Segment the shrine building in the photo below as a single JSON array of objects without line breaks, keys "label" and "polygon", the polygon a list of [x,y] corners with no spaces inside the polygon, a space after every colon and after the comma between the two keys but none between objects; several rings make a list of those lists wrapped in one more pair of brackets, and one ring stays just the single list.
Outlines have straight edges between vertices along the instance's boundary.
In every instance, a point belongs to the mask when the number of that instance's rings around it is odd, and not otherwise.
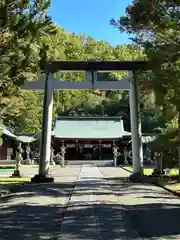
[{"label": "shrine building", "polygon": [[118,117],[79,117],[70,116],[66,117],[58,117],[55,121],[54,128],[52,134],[52,144],[55,151],[55,154],[59,152],[62,145],[65,145],[66,149],[66,154],[65,158],[68,160],[83,160],[86,154],[90,154],[92,160],[111,159],[113,158],[112,148],[114,144],[118,146],[120,151],[123,153],[124,144],[128,143],[131,138],[131,133],[124,130],[123,121]]}]

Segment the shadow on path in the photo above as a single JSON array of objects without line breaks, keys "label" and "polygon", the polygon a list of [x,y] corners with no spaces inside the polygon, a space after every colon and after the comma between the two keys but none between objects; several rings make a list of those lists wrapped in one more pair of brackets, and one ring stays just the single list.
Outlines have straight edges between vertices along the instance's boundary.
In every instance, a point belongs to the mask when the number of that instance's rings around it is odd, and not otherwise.
[{"label": "shadow on path", "polygon": [[[170,194],[164,191],[160,191],[158,187],[154,188],[149,188],[150,184],[133,184],[128,182],[126,178],[122,177],[116,178],[104,178],[101,182],[101,179],[97,178],[88,178],[86,177],[84,181],[82,177],[81,183],[73,194],[75,196],[80,196],[91,195],[93,190],[97,195],[112,195],[112,191],[118,197],[134,195],[138,191],[139,194],[141,194],[141,197],[148,198],[152,198],[157,199],[155,198],[168,199],[177,199],[177,197]],[[40,184],[26,184],[19,187],[19,183],[12,188],[12,193],[2,200],[0,198],[0,201],[8,201],[16,199],[21,197],[26,198],[36,196],[58,197],[59,196],[68,196],[72,192],[72,188],[75,186],[76,182],[75,181],[71,182],[59,182],[43,184],[39,185]],[[87,185],[91,179],[91,191],[86,191],[88,190]],[[152,194],[147,196],[146,196],[148,189],[148,194]],[[108,184],[106,183],[108,179]]]},{"label": "shadow on path", "polygon": [[158,203],[160,204],[145,204],[133,206],[131,206],[131,210],[129,210],[129,213],[131,217],[131,221],[134,228],[139,232],[140,236],[144,238],[163,237],[167,237],[167,239],[180,239],[180,223],[178,220],[180,217],[180,203],[179,205],[169,204],[164,204]]},{"label": "shadow on path", "polygon": [[[15,238],[19,240],[39,240],[43,239],[60,240],[66,240],[81,239],[92,240],[97,239],[98,234],[103,240],[124,239],[142,239],[159,237],[163,237],[167,239],[180,239],[180,199],[173,200],[173,196],[150,185],[132,184],[128,182],[126,177],[110,178],[86,177],[86,171],[81,177],[81,179],[73,193],[73,199],[66,210],[66,205],[73,190],[74,182],[66,182],[46,184],[28,184],[16,189],[16,193],[10,195],[0,201],[0,240],[14,240]],[[134,229],[141,237],[134,235]],[[110,197],[114,194],[116,195],[114,198]]]},{"label": "shadow on path", "polygon": [[180,236],[180,222],[176,220],[180,219],[180,210],[179,205],[150,204],[131,206],[131,210],[128,206],[122,206],[118,204],[105,204],[103,203],[95,205],[95,210],[96,222],[92,223],[91,217],[89,217],[92,210],[92,206],[78,203],[78,206],[71,206],[66,215],[66,217],[63,223],[63,228],[61,228],[61,219],[63,212],[63,206],[59,205],[39,206],[33,205],[26,203],[28,204],[17,204],[1,208],[0,217],[0,235],[2,240],[10,240],[15,238],[20,240],[24,240],[37,239],[35,240],[46,239],[96,239],[97,231],[98,231],[103,240],[109,240],[121,237],[120,239],[140,239],[131,235],[129,227],[131,223],[133,227],[139,233],[142,238],[162,237],[166,237],[169,239],[174,236]]}]

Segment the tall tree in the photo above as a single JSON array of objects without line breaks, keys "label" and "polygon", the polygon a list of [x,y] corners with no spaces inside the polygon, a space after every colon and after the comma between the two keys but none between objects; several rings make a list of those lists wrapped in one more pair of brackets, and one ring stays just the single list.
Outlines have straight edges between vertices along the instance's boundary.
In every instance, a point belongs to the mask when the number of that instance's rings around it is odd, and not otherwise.
[{"label": "tall tree", "polygon": [[[169,120],[174,121],[177,117],[178,133],[178,137],[180,140],[180,106],[179,104],[180,96],[180,26],[179,22],[180,16],[180,2],[175,0],[134,0],[126,9],[126,15],[117,20],[112,19],[111,23],[121,31],[136,35],[132,40],[139,45],[144,50],[148,60],[152,62],[153,70],[149,75],[146,75],[145,81],[150,83],[147,85],[152,88],[155,94],[155,98],[156,102],[160,107],[164,116]],[[179,168],[180,166],[180,147],[179,149]]]},{"label": "tall tree", "polygon": [[[48,15],[47,11],[50,5],[50,0],[41,0],[43,1],[35,0],[32,1],[28,0],[0,0],[0,53],[1,57],[0,64],[1,67],[0,72],[0,106],[2,107],[1,118],[4,116],[3,112],[6,112],[6,118],[8,113],[5,109],[8,107],[9,101],[8,99],[11,99],[11,102],[16,101],[14,97],[19,94],[18,87],[28,78],[33,79],[36,75],[39,70],[40,50],[40,40],[42,35],[49,34],[54,34],[54,29],[50,18]],[[8,114],[13,114],[13,110]],[[15,114],[17,114],[17,107]]]},{"label": "tall tree", "polygon": [[[142,51],[135,46],[127,45],[121,45],[114,47],[103,41],[97,41],[90,37],[68,33],[62,28],[53,24],[53,28],[56,30],[56,34],[44,34],[43,31],[34,40],[34,50],[30,53],[33,54],[33,63],[35,67],[35,71],[29,70],[29,76],[32,78],[38,70],[38,61],[40,58],[44,61],[40,61],[42,68],[46,60],[71,60],[75,59],[80,60],[96,59],[129,60],[133,58],[138,59],[143,57]],[[128,105],[128,94],[121,91],[107,91],[105,95],[103,91],[84,91],[79,90],[75,91],[54,91],[54,106],[53,117],[60,115],[74,114],[79,115],[99,115],[126,116],[130,113],[127,111]],[[2,97],[0,101],[3,111],[2,115],[6,124],[17,132],[34,132],[41,129],[42,117],[42,107],[43,95],[42,93],[26,92],[22,91],[17,97],[13,94]],[[58,72],[54,75],[55,79],[70,79],[74,81],[85,81],[85,75],[82,73],[71,73],[73,72],[61,73]],[[107,74],[107,73],[102,76],[104,81],[106,77],[110,80],[115,78],[120,80],[126,73],[116,72],[118,73]],[[35,104],[37,108],[33,108]],[[152,126],[152,124],[148,124],[148,126]]]}]

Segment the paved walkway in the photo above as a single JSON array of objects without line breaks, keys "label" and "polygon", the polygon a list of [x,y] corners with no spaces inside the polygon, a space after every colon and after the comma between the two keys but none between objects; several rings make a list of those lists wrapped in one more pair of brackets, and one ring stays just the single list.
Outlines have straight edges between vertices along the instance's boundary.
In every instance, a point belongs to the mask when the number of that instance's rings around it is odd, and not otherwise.
[{"label": "paved walkway", "polygon": [[133,231],[128,222],[129,221],[124,221],[123,210],[122,206],[117,209],[117,205],[119,204],[118,199],[113,193],[97,167],[93,166],[83,166],[80,173],[79,177],[78,182],[75,188],[72,196],[70,200],[68,208],[66,212],[62,223],[60,239],[80,239],[95,240],[100,239],[104,240],[117,239],[138,239],[138,235]]},{"label": "paved walkway", "polygon": [[82,166],[69,166],[65,168],[56,167],[51,169],[51,173],[55,176],[56,182],[52,184],[32,185],[23,186],[17,193],[12,194],[6,198],[0,200],[0,240],[10,240],[14,239],[23,240],[38,240],[42,239],[61,240],[71,239],[78,240],[84,239],[89,240],[96,240],[143,239],[180,239],[180,200],[167,192],[155,186],[134,184],[127,182],[128,173],[122,169],[106,166],[84,165]]}]

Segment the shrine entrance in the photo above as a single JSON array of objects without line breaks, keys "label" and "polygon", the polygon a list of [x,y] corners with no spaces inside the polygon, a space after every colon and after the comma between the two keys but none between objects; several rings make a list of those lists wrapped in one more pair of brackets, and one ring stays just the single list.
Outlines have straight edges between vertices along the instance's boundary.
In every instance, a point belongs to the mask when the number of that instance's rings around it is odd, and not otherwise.
[{"label": "shrine entrance", "polygon": [[65,160],[74,160],[72,161],[81,160],[113,160],[114,157],[113,152],[113,146],[116,145],[123,156],[123,150],[124,146],[128,144],[129,140],[124,138],[130,137],[131,133],[124,130],[124,125],[123,120],[119,117],[92,116],[60,116],[55,119],[53,131],[53,139],[52,146],[55,151],[55,156],[57,153],[61,155],[60,151],[63,144],[66,150]]},{"label": "shrine entrance", "polygon": [[55,140],[54,140],[53,146],[55,155],[59,152],[59,150],[64,143],[65,147],[66,147],[65,160],[69,160],[73,161],[80,160],[84,161],[85,160],[108,160],[113,159],[113,154],[112,149],[113,145],[113,141],[103,141],[99,140],[95,141],[88,141],[84,140],[79,141],[77,140],[73,142],[73,141],[60,140],[59,139]]},{"label": "shrine entrance", "polygon": [[[58,61],[47,63],[45,67],[46,76],[39,80],[26,82],[22,88],[28,90],[44,90],[45,92],[44,96],[43,117],[43,121],[41,141],[41,148],[39,170],[39,174],[30,180],[37,182],[53,181],[53,179],[48,177],[50,157],[51,148],[52,126],[53,89],[66,90],[121,90],[119,89],[129,91],[130,108],[131,118],[132,149],[133,161],[133,174],[142,175],[143,162],[143,158],[141,136],[140,106],[139,103],[139,89],[135,73],[138,70],[148,70],[148,63],[144,61],[96,61]],[[74,82],[70,80],[54,80],[53,75],[57,71],[66,72],[85,72],[86,78],[86,82]],[[113,72],[122,71],[128,71],[128,78],[119,81],[115,80],[107,81],[98,81],[98,72]]]}]

